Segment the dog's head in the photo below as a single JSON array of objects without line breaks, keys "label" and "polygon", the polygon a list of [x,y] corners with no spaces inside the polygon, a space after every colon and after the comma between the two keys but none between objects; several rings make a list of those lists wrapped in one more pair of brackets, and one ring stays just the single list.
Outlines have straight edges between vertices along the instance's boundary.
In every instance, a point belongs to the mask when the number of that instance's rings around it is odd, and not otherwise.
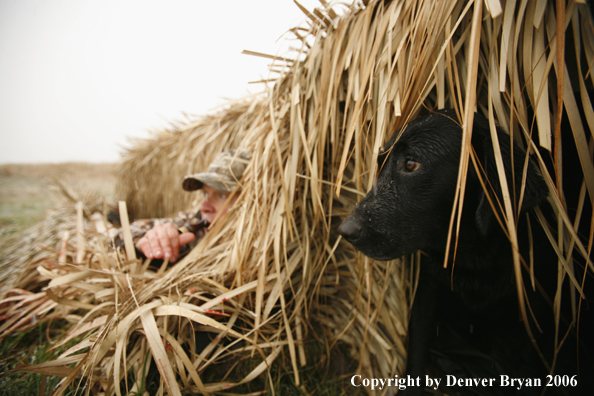
[{"label": "dog's head", "polygon": [[[453,110],[443,110],[415,120],[394,134],[378,156],[379,176],[371,191],[360,201],[339,227],[339,233],[364,254],[377,260],[388,260],[418,251],[445,251],[457,181],[462,133],[462,128]],[[461,232],[485,238],[496,224],[494,212],[474,170],[470,164],[467,183]],[[489,195],[493,201],[502,200],[488,122],[485,118],[477,114],[474,123],[472,143],[486,175],[491,191]],[[523,211],[535,206],[547,196],[547,189],[535,165],[530,162],[522,206]],[[508,182],[512,189],[512,156],[509,143],[509,135],[498,131]],[[519,196],[526,152],[514,144],[513,152],[516,190]]]}]

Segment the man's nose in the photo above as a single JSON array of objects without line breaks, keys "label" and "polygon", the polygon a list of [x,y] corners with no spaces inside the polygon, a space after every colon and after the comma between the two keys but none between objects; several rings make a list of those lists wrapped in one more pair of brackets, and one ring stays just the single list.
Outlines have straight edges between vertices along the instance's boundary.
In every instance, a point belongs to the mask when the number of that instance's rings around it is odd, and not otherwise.
[{"label": "man's nose", "polygon": [[208,199],[209,198],[207,198],[203,200],[200,206],[200,210],[203,212],[209,212],[214,210],[214,207]]}]

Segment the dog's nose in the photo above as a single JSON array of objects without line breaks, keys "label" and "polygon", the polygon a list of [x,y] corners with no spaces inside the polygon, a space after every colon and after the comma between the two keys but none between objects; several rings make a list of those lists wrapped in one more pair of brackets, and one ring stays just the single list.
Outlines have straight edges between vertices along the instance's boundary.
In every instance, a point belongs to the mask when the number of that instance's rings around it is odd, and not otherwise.
[{"label": "dog's nose", "polygon": [[351,219],[345,219],[339,227],[338,230],[339,233],[350,242],[354,242],[360,238],[362,230],[362,228],[359,222]]}]

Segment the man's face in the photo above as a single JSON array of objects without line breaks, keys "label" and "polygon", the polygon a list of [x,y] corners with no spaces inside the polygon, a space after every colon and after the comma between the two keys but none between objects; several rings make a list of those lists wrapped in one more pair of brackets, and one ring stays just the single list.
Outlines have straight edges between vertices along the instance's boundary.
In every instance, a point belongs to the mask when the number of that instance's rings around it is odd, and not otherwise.
[{"label": "man's face", "polygon": [[205,184],[202,189],[204,193],[204,198],[200,206],[202,218],[206,220],[210,223],[212,223],[216,217],[224,215],[233,205],[239,194],[236,194],[230,202],[223,208],[230,194],[230,193],[215,189]]}]

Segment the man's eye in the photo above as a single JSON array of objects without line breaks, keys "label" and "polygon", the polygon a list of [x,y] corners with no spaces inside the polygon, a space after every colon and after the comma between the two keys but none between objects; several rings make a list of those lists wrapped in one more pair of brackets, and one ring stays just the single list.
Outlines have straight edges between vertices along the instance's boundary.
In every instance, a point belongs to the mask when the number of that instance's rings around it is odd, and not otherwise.
[{"label": "man's eye", "polygon": [[405,171],[410,173],[415,171],[420,167],[420,163],[414,160],[410,159],[406,159],[404,165],[404,169]]},{"label": "man's eye", "polygon": [[227,194],[219,194],[219,198],[222,199],[227,199]]}]

